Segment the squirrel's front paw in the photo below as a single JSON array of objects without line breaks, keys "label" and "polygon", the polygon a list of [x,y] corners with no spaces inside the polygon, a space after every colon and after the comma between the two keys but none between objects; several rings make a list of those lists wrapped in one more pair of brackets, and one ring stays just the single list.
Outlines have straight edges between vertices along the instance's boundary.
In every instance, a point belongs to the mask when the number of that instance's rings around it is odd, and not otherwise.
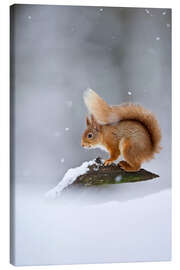
[{"label": "squirrel's front paw", "polygon": [[104,165],[105,166],[111,165],[113,162],[114,161],[109,160],[105,160]]}]

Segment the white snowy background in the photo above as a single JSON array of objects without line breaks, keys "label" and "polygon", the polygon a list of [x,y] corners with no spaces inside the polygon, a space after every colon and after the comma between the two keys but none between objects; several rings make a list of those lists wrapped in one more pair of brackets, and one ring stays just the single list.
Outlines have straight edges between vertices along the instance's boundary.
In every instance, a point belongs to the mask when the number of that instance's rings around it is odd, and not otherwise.
[{"label": "white snowy background", "polygon": [[[11,15],[13,28],[13,47],[12,56],[14,60],[13,66],[11,91],[13,104],[12,125],[12,176],[11,183],[13,190],[12,198],[14,213],[13,217],[14,253],[15,264],[20,265],[64,264],[79,263],[147,261],[169,260],[171,256],[171,97],[171,11],[166,9],[115,8],[93,7],[72,7],[29,5],[15,5],[12,9],[14,16]],[[162,142],[163,150],[154,160],[142,166],[147,169],[160,175],[160,179],[139,183],[87,188],[68,188],[58,200],[47,200],[43,195],[58,183],[68,169],[79,165],[100,155],[106,157],[100,150],[85,151],[80,145],[81,135],[85,127],[86,110],[82,98],[83,91],[89,87],[94,89],[110,104],[117,104],[127,101],[138,102],[156,114],[162,129],[163,138]]]}]

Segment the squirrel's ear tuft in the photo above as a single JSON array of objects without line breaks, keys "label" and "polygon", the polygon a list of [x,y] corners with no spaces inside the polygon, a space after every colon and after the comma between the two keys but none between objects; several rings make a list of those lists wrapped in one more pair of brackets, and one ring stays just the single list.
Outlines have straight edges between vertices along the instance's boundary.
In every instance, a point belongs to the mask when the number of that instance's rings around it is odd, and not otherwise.
[{"label": "squirrel's ear tuft", "polygon": [[91,121],[93,125],[96,121],[93,115],[91,115]]},{"label": "squirrel's ear tuft", "polygon": [[89,126],[91,125],[90,121],[88,117],[86,117],[86,125]]},{"label": "squirrel's ear tuft", "polygon": [[93,128],[94,128],[98,131],[102,130],[101,129],[101,126],[95,119],[93,115],[91,115],[91,121]]}]

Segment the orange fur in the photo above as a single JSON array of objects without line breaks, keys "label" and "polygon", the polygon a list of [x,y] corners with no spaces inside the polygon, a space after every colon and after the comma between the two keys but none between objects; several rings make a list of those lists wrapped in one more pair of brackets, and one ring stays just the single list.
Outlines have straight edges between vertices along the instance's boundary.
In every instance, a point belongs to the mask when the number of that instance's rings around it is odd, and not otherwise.
[{"label": "orange fur", "polygon": [[[86,147],[95,147],[98,145],[104,146],[110,154],[110,158],[105,161],[105,165],[109,165],[118,158],[121,153],[126,161],[120,161],[119,165],[126,171],[136,171],[140,169],[142,162],[152,159],[155,153],[159,152],[161,148],[159,144],[161,139],[161,132],[157,121],[154,115],[139,105],[131,104],[124,104],[117,106],[110,106],[92,90],[88,90],[84,96],[84,100],[87,107],[92,116],[91,121],[87,118],[87,128],[82,138],[82,145]],[[89,133],[92,133],[92,138],[87,137]]]}]

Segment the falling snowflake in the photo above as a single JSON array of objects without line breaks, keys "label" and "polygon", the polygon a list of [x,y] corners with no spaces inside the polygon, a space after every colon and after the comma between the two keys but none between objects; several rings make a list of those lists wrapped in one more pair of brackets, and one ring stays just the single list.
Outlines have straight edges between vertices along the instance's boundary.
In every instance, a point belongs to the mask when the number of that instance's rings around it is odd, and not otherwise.
[{"label": "falling snowflake", "polygon": [[166,11],[165,11],[161,13],[163,14],[161,15],[166,15]]},{"label": "falling snowflake", "polygon": [[98,14],[101,15],[103,14],[104,9],[103,8],[99,8],[98,10]]},{"label": "falling snowflake", "polygon": [[65,131],[69,131],[69,128],[67,127],[66,126]]},{"label": "falling snowflake", "polygon": [[29,15],[28,18],[30,20],[33,18]]},{"label": "falling snowflake", "polygon": [[166,24],[167,28],[170,28],[170,24],[168,23]]},{"label": "falling snowflake", "polygon": [[64,163],[65,159],[63,158],[61,158],[60,162],[61,160],[61,163]]},{"label": "falling snowflake", "polygon": [[148,14],[150,14],[150,11],[147,9],[145,9],[145,12]]},{"label": "falling snowflake", "polygon": [[160,39],[160,37],[156,37],[156,40],[159,41]]},{"label": "falling snowflake", "polygon": [[132,92],[130,91],[128,91],[128,95],[131,96],[132,94]]}]

